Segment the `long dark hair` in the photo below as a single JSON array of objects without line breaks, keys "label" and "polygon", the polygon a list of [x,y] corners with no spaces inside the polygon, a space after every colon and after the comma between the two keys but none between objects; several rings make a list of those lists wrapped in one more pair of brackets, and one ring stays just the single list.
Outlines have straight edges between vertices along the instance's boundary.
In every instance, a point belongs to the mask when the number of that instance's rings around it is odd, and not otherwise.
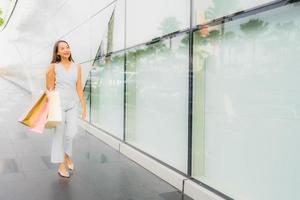
[{"label": "long dark hair", "polygon": [[[51,63],[58,63],[62,60],[61,59],[60,55],[57,55],[58,50],[58,46],[60,42],[64,42],[65,43],[69,46],[69,45],[66,41],[62,40],[58,40],[54,45],[53,50],[53,54]],[[70,53],[70,57],[68,59],[69,61],[74,62],[74,61],[71,54]]]}]

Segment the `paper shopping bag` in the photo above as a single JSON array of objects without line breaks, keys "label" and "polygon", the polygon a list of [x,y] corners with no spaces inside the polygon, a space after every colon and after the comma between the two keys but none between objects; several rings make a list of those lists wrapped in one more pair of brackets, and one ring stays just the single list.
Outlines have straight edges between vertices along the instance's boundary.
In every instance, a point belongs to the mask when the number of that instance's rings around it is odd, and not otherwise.
[{"label": "paper shopping bag", "polygon": [[61,107],[60,96],[58,91],[51,91],[48,96],[49,100],[49,110],[47,120],[45,127],[48,128],[53,128],[57,126],[58,124],[62,122],[62,112]]},{"label": "paper shopping bag", "polygon": [[34,132],[41,133],[43,133],[47,119],[47,117],[49,109],[49,101],[46,101],[46,102],[43,106],[42,110],[40,112],[38,117],[33,125],[33,127],[28,130],[30,130]]},{"label": "paper shopping bag", "polygon": [[18,121],[25,125],[29,127],[33,127],[33,126],[35,122],[38,118],[47,101],[47,97],[46,92],[43,92],[36,102],[30,108],[26,114]]}]

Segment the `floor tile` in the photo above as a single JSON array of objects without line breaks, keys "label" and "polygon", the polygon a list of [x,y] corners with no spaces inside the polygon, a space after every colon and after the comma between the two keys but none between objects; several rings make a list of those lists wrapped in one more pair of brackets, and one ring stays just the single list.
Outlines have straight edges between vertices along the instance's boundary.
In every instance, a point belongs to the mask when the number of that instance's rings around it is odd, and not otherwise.
[{"label": "floor tile", "polygon": [[16,161],[13,159],[4,159],[0,160],[0,174],[13,173],[18,172],[18,167]]}]

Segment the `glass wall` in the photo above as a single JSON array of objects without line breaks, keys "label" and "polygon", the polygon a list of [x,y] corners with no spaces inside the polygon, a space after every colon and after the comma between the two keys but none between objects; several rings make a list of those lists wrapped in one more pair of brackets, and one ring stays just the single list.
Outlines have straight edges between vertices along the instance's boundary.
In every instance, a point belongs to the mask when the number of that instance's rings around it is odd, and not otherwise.
[{"label": "glass wall", "polygon": [[221,0],[193,0],[193,24],[195,25],[204,23],[214,19],[218,18],[248,9],[255,7],[259,5],[263,5],[269,2],[274,2],[274,0],[225,0],[227,1]]},{"label": "glass wall", "polygon": [[[201,123],[194,126],[193,132],[194,136],[194,165],[193,176],[213,187],[238,199],[300,199],[300,193],[298,189],[300,182],[300,174],[298,170],[300,166],[300,158],[298,154],[300,139],[299,133],[300,129],[299,105],[300,65],[297,58],[300,53],[300,25],[299,4],[293,4],[227,23],[194,32],[194,106],[194,123]],[[201,121],[204,115],[206,120]]]},{"label": "glass wall", "polygon": [[[193,1],[193,8],[189,7],[189,1],[181,1],[175,6],[174,2],[167,1],[161,4],[170,6],[174,4],[174,8],[167,8],[165,13],[158,12],[161,5],[144,1],[126,0],[117,3],[107,23],[90,75],[85,92],[90,96],[90,122],[101,129],[193,178],[226,195],[235,199],[253,199],[258,200],[273,199],[300,199],[300,192],[296,189],[300,184],[300,177],[298,171],[300,164],[297,148],[300,144],[299,127],[300,98],[298,90],[300,67],[297,61],[300,50],[300,3],[287,3],[287,5],[272,4],[268,0],[244,1]],[[226,19],[223,23],[198,27],[197,25],[237,12],[230,21]],[[193,27],[189,27],[189,8],[192,13]],[[240,11],[256,7],[246,15]],[[259,10],[265,4],[270,5]],[[193,129],[189,131],[190,124]],[[191,148],[192,154],[188,153]]]},{"label": "glass wall", "polygon": [[188,28],[189,26],[190,12],[190,8],[189,1],[183,0],[154,0],[150,1],[144,0],[126,0],[126,46],[131,47],[138,44],[146,42],[156,37],[159,37],[165,34]]},{"label": "glass wall", "polygon": [[[86,103],[86,107],[87,113],[86,120],[90,122],[91,108],[91,104],[90,106],[91,100],[91,79],[89,78],[85,83],[84,86],[84,95]],[[80,112],[81,114],[81,109]],[[88,76],[90,77],[90,75]]]},{"label": "glass wall", "polygon": [[123,53],[115,54],[96,60],[93,67],[91,71],[91,122],[102,129],[110,133],[120,139],[123,139],[123,121],[124,99],[124,51]]},{"label": "glass wall", "polygon": [[[84,61],[91,60],[95,58],[96,54],[97,51],[101,42],[101,40],[105,35],[107,25],[115,7],[115,4],[113,4],[104,9],[103,11],[96,15],[88,21],[75,29],[75,30],[70,33],[69,33],[62,38],[64,38],[71,44],[76,44],[76,48],[72,49],[73,54],[75,55],[77,60]],[[82,51],[82,49],[86,49],[90,51]],[[85,39],[81,39],[81,37],[88,37]]]},{"label": "glass wall", "polygon": [[174,37],[165,39],[154,44],[144,45],[129,50],[126,54],[126,64],[127,68],[126,77],[127,81],[126,96],[126,141],[159,159],[184,172],[187,172],[187,136],[188,122],[187,118],[188,114],[188,54],[188,35],[185,33]]},{"label": "glass wall", "polygon": [[113,15],[113,24],[111,25],[112,39],[113,39],[112,44],[112,51],[117,51],[121,50],[125,48],[125,17],[126,19],[125,12],[125,0],[118,0],[115,7]]}]

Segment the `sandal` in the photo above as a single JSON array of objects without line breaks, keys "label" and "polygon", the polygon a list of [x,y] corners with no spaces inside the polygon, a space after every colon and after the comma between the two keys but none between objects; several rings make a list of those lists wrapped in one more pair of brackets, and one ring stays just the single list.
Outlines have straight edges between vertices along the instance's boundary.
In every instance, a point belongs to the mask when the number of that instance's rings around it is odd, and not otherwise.
[{"label": "sandal", "polygon": [[70,170],[74,170],[74,164],[72,162],[71,164],[67,164],[68,169]]},{"label": "sandal", "polygon": [[58,173],[61,177],[68,178],[70,177],[70,175],[68,171],[62,172],[59,170],[58,169]]}]

